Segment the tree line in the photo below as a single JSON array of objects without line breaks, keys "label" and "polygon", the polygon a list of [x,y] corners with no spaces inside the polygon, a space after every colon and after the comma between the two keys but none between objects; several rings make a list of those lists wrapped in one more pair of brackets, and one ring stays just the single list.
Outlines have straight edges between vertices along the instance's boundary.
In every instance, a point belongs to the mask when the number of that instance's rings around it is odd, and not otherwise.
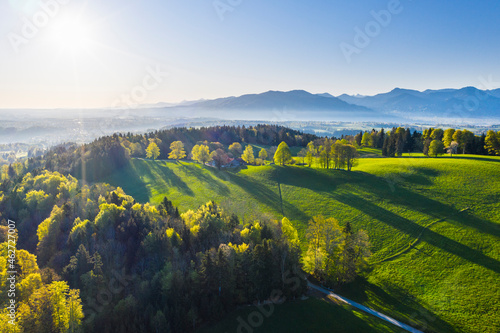
[{"label": "tree line", "polygon": [[422,152],[427,156],[431,156],[435,157],[445,153],[454,154],[500,155],[500,131],[496,132],[491,130],[480,135],[476,135],[467,129],[455,129],[451,128],[444,130],[440,128],[433,128],[425,129],[422,133],[415,131],[411,132],[409,128],[395,127],[392,130],[386,133],[384,129],[361,132],[354,136],[354,142],[361,147],[370,147],[382,149],[382,156],[393,157],[402,156],[403,153]]}]

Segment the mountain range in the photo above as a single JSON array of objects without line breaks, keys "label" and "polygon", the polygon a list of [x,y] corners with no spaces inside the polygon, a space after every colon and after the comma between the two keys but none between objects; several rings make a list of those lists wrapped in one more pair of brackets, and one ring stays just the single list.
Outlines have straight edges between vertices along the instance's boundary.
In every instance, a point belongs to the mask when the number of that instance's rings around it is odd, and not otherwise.
[{"label": "mountain range", "polygon": [[500,89],[492,90],[481,90],[474,87],[466,87],[459,89],[448,89],[419,91],[415,90],[396,88],[389,92],[371,96],[351,95],[344,94],[339,96],[334,96],[328,93],[313,94],[303,90],[297,90],[285,92],[279,91],[270,91],[259,94],[249,94],[240,96],[180,103],[180,104],[161,108],[170,111],[200,114],[231,114],[235,116],[239,114],[252,114],[260,116],[264,113],[277,112],[294,114],[296,119],[303,119],[312,116],[311,120],[320,118],[324,119],[331,118],[360,117],[396,119],[457,118],[470,118],[487,119],[500,118]]}]

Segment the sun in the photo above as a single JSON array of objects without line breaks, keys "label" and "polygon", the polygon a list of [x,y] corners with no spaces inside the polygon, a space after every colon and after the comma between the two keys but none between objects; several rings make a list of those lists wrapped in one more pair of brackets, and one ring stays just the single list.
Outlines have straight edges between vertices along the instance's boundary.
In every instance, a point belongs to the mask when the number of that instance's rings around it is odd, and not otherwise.
[{"label": "sun", "polygon": [[89,49],[92,43],[92,34],[90,25],[85,22],[80,18],[66,18],[66,19],[57,21],[51,26],[50,33],[50,40],[57,46],[64,51],[81,51]]}]

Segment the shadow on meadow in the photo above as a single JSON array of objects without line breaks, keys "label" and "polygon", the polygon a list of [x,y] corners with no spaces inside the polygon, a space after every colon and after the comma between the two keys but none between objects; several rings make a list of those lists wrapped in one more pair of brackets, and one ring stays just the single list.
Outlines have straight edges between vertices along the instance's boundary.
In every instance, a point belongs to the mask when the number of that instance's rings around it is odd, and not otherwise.
[{"label": "shadow on meadow", "polygon": [[481,155],[485,157],[465,156],[464,156],[460,154],[456,154],[452,156],[441,156],[437,158],[430,157],[426,156],[402,156],[397,158],[400,159],[430,159],[428,158],[437,159],[446,159],[444,160],[461,159],[472,160],[481,161],[496,162],[500,162],[500,159],[496,159],[491,157],[489,157],[486,155]]},{"label": "shadow on meadow", "polygon": [[[307,300],[293,301],[273,306],[272,312],[269,316],[264,318],[261,325],[257,325],[247,328],[243,328],[242,322],[248,322],[250,318],[255,318],[261,311],[255,306],[251,306],[238,309],[229,314],[220,322],[213,325],[200,328],[197,332],[202,333],[231,332],[278,333],[311,332],[323,333],[330,332],[346,333],[357,332],[371,333],[380,332],[401,332],[400,329],[388,323],[383,322],[379,319],[363,313],[358,314],[358,311],[346,305],[340,305],[320,294],[309,297]],[[263,309],[268,309],[270,305],[266,305]]]},{"label": "shadow on meadow", "polygon": [[[288,167],[278,171],[280,181],[290,186],[301,187],[320,192],[325,196],[351,207],[374,219],[378,220],[410,236],[415,239],[421,235],[421,240],[441,249],[471,262],[482,266],[500,274],[500,262],[478,251],[429,229],[424,229],[425,225],[438,220],[452,221],[458,224],[474,228],[481,232],[500,237],[500,229],[499,225],[464,212],[451,206],[429,198],[397,184],[394,184],[392,190],[385,178],[362,172],[348,172],[336,170],[317,170]],[[393,205],[403,207],[408,210],[415,211],[428,216],[429,220],[423,225],[412,221],[380,206],[366,199],[366,193],[375,198],[381,198]],[[429,171],[425,168],[412,173],[421,173],[423,178],[437,176],[438,172],[426,173]],[[353,184],[357,184],[359,188],[352,188]],[[358,195],[359,190],[366,192]]]},{"label": "shadow on meadow", "polygon": [[[97,180],[100,182],[108,183],[113,186],[118,187],[122,187],[127,194],[132,196],[137,202],[142,203],[148,203],[150,196],[150,191],[146,185],[146,182],[142,180],[137,169],[138,165],[132,160],[126,165],[110,176]],[[144,168],[141,167],[141,173]]]},{"label": "shadow on meadow", "polygon": [[160,162],[156,162],[146,163],[147,168],[144,170],[150,178],[156,182],[160,181],[165,183],[169,187],[173,187],[179,190],[180,192],[189,196],[194,196],[195,194],[187,184],[178,175],[177,176],[167,164],[179,163],[177,162],[170,162],[162,161]]},{"label": "shadow on meadow", "polygon": [[[397,188],[395,192],[400,195],[395,195],[392,203],[399,205],[405,205],[408,209],[415,210],[428,215],[435,219],[442,219],[451,220],[471,227],[478,228],[478,223],[482,226],[481,231],[486,232],[498,237],[498,232],[499,226],[488,221],[482,220],[469,214],[461,215],[458,210],[403,188]],[[419,236],[424,228],[423,226],[385,209],[362,197],[355,194],[346,192],[342,193],[333,193],[325,193],[325,194],[340,202],[358,210],[371,217],[389,225],[415,238]],[[450,253],[476,264],[480,265],[497,273],[500,273],[500,262],[478,251],[429,229],[425,229],[421,236],[421,240]]]},{"label": "shadow on meadow", "polygon": [[363,277],[359,277],[352,283],[337,287],[335,292],[359,303],[364,303],[368,301],[372,303],[367,305],[374,308],[374,304],[383,304],[383,308],[380,311],[398,320],[409,324],[415,328],[428,332],[456,332],[452,325],[447,322],[431,311],[429,306],[416,301],[414,296],[399,288],[393,285],[387,286],[385,290],[379,286],[372,284]]},{"label": "shadow on meadow", "polygon": [[[253,180],[241,174],[236,170],[221,171],[213,168],[208,168],[214,176],[220,179],[231,183],[239,187],[246,192],[256,200],[272,209],[276,213],[281,215],[281,199],[279,194],[278,183],[273,181],[269,183],[265,184],[262,182]],[[311,218],[290,202],[283,200],[283,207],[284,211],[288,212],[300,220],[308,221]]]}]

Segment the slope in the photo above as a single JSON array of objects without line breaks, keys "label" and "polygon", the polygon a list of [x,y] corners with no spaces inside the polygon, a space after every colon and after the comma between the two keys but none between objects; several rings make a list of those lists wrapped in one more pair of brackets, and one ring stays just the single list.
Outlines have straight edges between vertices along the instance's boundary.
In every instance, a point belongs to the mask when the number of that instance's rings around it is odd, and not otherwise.
[{"label": "slope", "polygon": [[282,209],[277,185],[279,181],[283,198],[283,211],[294,223],[298,229],[305,249],[305,231],[308,219],[317,214],[335,217],[342,223],[351,221],[355,228],[365,229],[369,234],[373,247],[372,270],[353,284],[336,291],[340,294],[420,328],[443,331],[494,332],[500,327],[496,314],[500,311],[498,281],[500,270],[500,212],[500,178],[498,174],[500,158],[471,156],[462,156],[458,158],[410,158],[390,159],[378,158],[362,159],[354,172],[297,167],[252,167],[239,171],[226,172],[186,162],[132,160],[129,166],[117,172],[106,181],[122,188],[139,200],[158,203],[164,194],[183,210],[192,209],[212,198],[237,213],[245,221],[262,218],[260,211],[278,218]]}]

